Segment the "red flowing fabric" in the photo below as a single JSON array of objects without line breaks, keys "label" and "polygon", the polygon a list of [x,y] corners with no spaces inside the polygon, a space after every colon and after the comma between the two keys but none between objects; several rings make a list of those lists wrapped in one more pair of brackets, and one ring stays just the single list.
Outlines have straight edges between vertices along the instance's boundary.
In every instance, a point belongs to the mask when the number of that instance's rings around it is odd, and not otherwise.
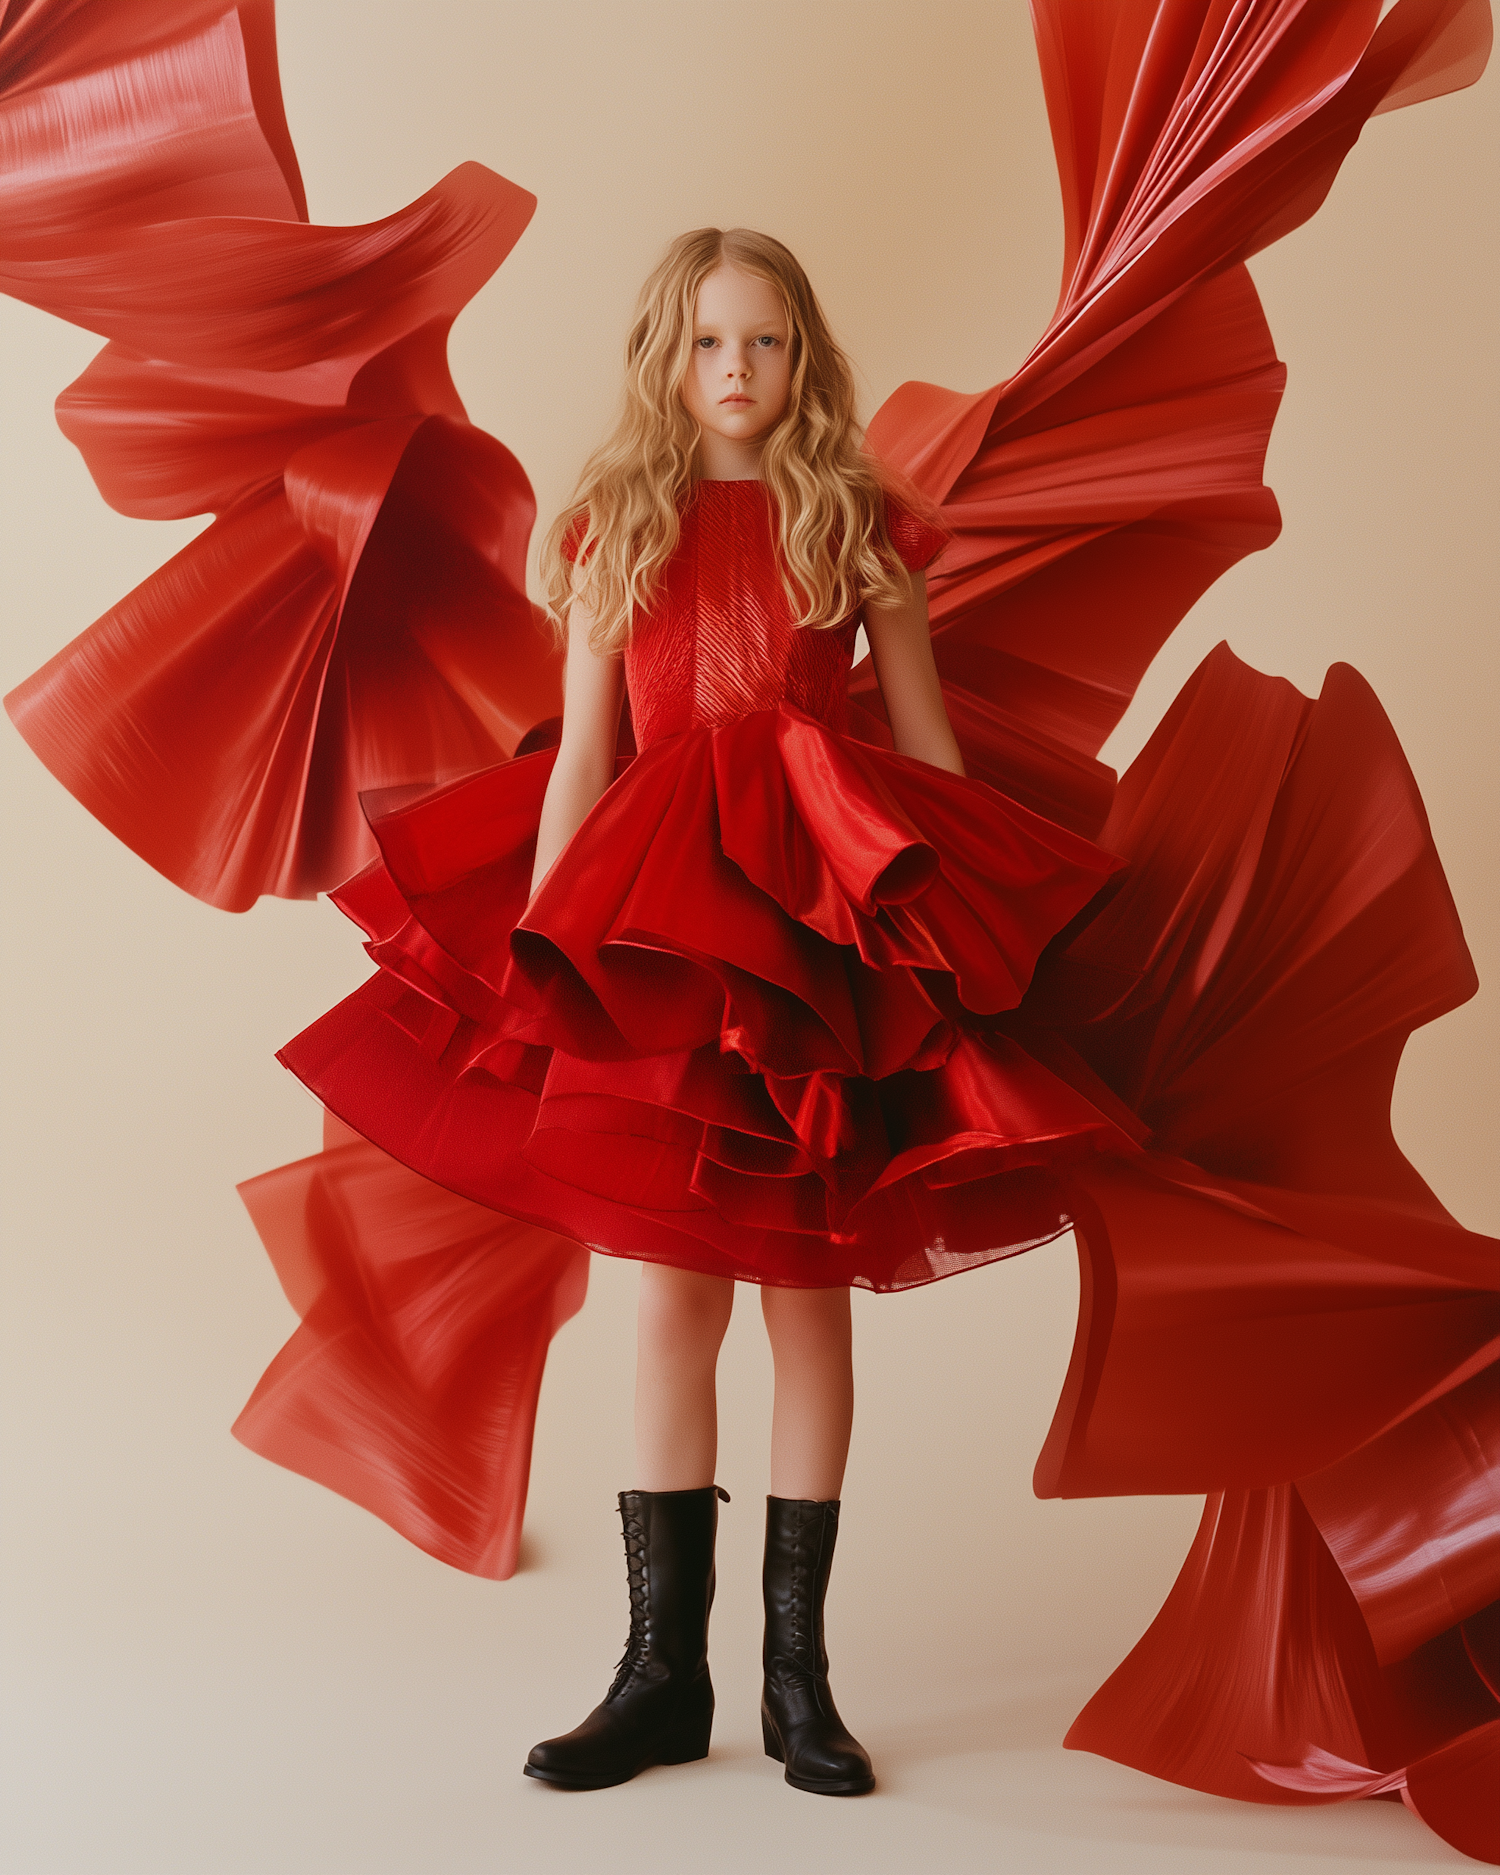
[{"label": "red flowing fabric", "polygon": [[1378,1792],[1320,1777],[1322,1756],[1376,1768],[1430,1824],[1470,1854],[1486,1841],[1500,1705],[1465,1641],[1500,1586],[1500,1271],[1495,1244],[1456,1225],[1397,1149],[1388,1124],[1391,1087],[1407,1034],[1473,994],[1474,974],[1412,777],[1380,707],[1354,671],[1335,666],[1317,702],[1246,669],[1222,647],[1204,663],[1122,782],[1101,838],[1128,860],[1117,887],[1044,960],[1021,1014],[1052,1027],[1153,1131],[1137,1159],[1080,1165],[1070,1190],[1083,1296],[1073,1360],[1035,1479],[1039,1496],[1206,1490],[1210,1497],[1198,1538],[1162,1614],[1077,1720],[1066,1742],[1215,1793],[1264,1801],[1324,1801]]},{"label": "red flowing fabric", "polygon": [[216,514],[207,530],[10,695],[6,708],[37,754],[91,812],[165,876],[219,907],[244,910],[263,892],[308,898],[348,877],[374,850],[356,802],[359,790],[462,773],[506,754],[559,697],[556,654],[525,592],[525,554],[536,507],[525,473],[503,445],[468,424],[444,361],[448,326],[518,240],[535,206],[532,196],[475,164],[465,164],[406,210],[364,229],[310,227],[279,102],[270,4],[32,2],[0,19],[0,142],[6,175],[0,287],[111,341],[57,407],[110,505],[146,518]]},{"label": "red flowing fabric", "polygon": [[[1113,775],[1094,759],[1156,652],[1197,598],[1237,559],[1274,541],[1281,521],[1261,468],[1285,378],[1244,260],[1310,217],[1370,114],[1475,82],[1491,43],[1488,0],[1402,0],[1377,27],[1378,0],[1328,5],[1299,0],[1033,0],[1032,11],[1062,190],[1066,242],[1062,292],[1048,328],[1014,377],[976,396],[908,382],[873,417],[870,443],[940,507],[956,538],[929,582],[935,654],[968,769],[1071,828],[1096,835],[1109,808]],[[883,709],[868,660],[851,685],[872,734],[883,732]]]},{"label": "red flowing fabric", "polygon": [[[518,463],[466,420],[445,366],[446,329],[525,228],[533,199],[474,164],[369,229],[310,227],[279,96],[269,0],[0,0],[1,287],[109,341],[58,408],[108,501],[128,514],[219,518],[7,701],[30,744],[88,808],[170,878],[225,908],[332,887],[369,934],[380,974],[316,1028],[317,1073],[361,1069],[361,1133],[391,1133],[457,1190],[443,1190],[333,1121],[324,1153],[249,1183],[245,1196],[302,1322],[235,1427],[252,1447],[343,1492],[455,1566],[500,1576],[514,1567],[537,1390],[550,1334],[581,1301],[586,1253],[544,1222],[628,1254],[763,1276],[768,1254],[823,1281],[922,1282],[1074,1226],[1083,1277],[1078,1342],[1035,1479],[1041,1495],[1205,1491],[1204,1524],[1159,1618],[1076,1721],[1067,1741],[1196,1788],[1273,1803],[1394,1793],[1458,1849],[1494,1861],[1500,1654],[1496,1252],[1446,1214],[1390,1137],[1389,1092],[1407,1034],[1473,994],[1473,972],[1412,777],[1373,696],[1342,666],[1315,701],[1214,652],[1119,786],[1096,756],[1156,651],[1202,591],[1280,525],[1261,467],[1284,376],[1244,261],[1313,214],[1369,116],[1473,83],[1490,48],[1485,0],[1213,0],[1035,0],[1032,11],[1063,193],[1066,265],[1057,312],[1016,376],[976,396],[905,384],[871,423],[871,443],[939,509],[954,538],[930,574],[935,655],[975,790],[894,757],[869,663],[852,674],[848,742],[838,694],[804,691],[644,746],[586,833],[598,893],[542,892],[516,945],[547,753],[558,689],[556,660],[523,590],[533,498]],[[638,1151],[581,1196],[578,1139],[619,1141],[633,1099]],[[878,1134],[862,1087],[887,1091]]]},{"label": "red flowing fabric", "polygon": [[444,1562],[479,1575],[507,1578],[516,1569],[537,1401],[548,1342],[557,1328],[583,1305],[589,1254],[574,1242],[534,1230],[437,1188],[329,1117],[323,1152],[247,1182],[239,1189],[303,1324],[268,1369],[233,1428],[245,1446],[360,1503]]},{"label": "red flowing fabric", "polygon": [[[1378,6],[1035,3],[1033,13],[1063,187],[1066,241],[1063,293],[1050,327],[1014,379],[978,397],[903,385],[871,424],[872,442],[941,507],[957,538],[931,580],[935,654],[969,767],[1131,862],[1071,944],[1048,953],[1021,1014],[1056,1031],[1153,1130],[1150,1149],[1129,1166],[1090,1161],[1072,1179],[1083,1297],[1075,1356],[1036,1475],[1039,1494],[1208,1490],[1200,1537],[1158,1622],[1078,1719],[1067,1742],[1199,1788],[1266,1801],[1332,1800],[1366,1790],[1308,1780],[1319,1751],[1382,1767],[1418,1815],[1465,1852],[1496,1861],[1496,1677],[1474,1672],[1467,1637],[1500,1590],[1500,1490],[1493,1403],[1499,1395],[1495,1247],[1454,1225],[1393,1144],[1389,1092],[1406,1033],[1473,994],[1474,977],[1416,792],[1388,727],[1354,673],[1336,669],[1317,707],[1216,657],[1194,679],[1115,797],[1094,758],[1151,657],[1199,591],[1279,526],[1260,468],[1282,381],[1245,259],[1314,213],[1368,116],[1474,82],[1489,55],[1489,7],[1455,0],[1405,0],[1380,21]],[[859,703],[881,713],[869,668],[854,677]]]}]

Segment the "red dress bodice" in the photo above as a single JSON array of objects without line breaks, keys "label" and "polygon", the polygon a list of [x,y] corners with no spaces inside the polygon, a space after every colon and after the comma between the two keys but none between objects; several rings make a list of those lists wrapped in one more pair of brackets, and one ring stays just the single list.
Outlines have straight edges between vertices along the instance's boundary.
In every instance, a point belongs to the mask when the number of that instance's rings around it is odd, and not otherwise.
[{"label": "red dress bodice", "polygon": [[[752,480],[700,481],[682,512],[680,539],[649,610],[637,616],[624,660],[635,737],[639,749],[695,726],[724,726],[746,715],[787,701],[836,732],[846,729],[847,683],[860,615],[856,612],[834,627],[812,629],[796,627],[777,559],[773,502],[763,482]],[[913,571],[927,565],[943,543],[944,536],[892,501],[887,508],[887,523],[894,549]]]},{"label": "red dress bodice", "polygon": [[680,540],[650,611],[636,619],[624,661],[635,736],[639,748],[698,724],[717,726],[787,700],[834,729],[843,730],[847,715],[847,676],[852,662],[857,616],[831,629],[796,629],[776,559],[771,501],[763,482],[701,481],[682,515]]}]

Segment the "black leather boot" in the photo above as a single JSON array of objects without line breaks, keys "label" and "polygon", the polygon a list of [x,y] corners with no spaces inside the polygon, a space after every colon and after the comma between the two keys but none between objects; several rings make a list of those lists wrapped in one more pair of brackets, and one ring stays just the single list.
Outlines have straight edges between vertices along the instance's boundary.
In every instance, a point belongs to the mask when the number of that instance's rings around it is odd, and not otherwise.
[{"label": "black leather boot", "polygon": [[714,1554],[718,1501],[728,1494],[713,1487],[667,1493],[623,1492],[619,1497],[629,1575],[630,1629],[625,1651],[605,1700],[571,1733],[539,1743],[529,1754],[524,1774],[570,1790],[599,1789],[623,1783],[652,1765],[685,1763],[707,1756],[715,1702],[707,1660],[707,1630],[715,1583]]},{"label": "black leather boot", "polygon": [[771,1497],[767,1501],[767,1523],[763,1583],[765,1610],[763,1736],[766,1754],[785,1763],[785,1782],[805,1791],[835,1795],[863,1794],[873,1789],[875,1781],[869,1756],[843,1725],[830,1693],[823,1623],[823,1609],[838,1525],[839,1501],[790,1500]]}]

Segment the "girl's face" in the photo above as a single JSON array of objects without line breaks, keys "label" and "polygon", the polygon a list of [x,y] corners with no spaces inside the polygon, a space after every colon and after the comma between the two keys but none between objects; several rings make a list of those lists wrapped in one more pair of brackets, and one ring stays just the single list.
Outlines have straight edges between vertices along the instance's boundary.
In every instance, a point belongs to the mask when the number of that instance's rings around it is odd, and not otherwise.
[{"label": "girl's face", "polygon": [[701,284],[694,311],[692,357],[681,395],[687,409],[708,438],[716,438],[729,445],[752,446],[764,441],[786,412],[790,389],[789,327],[780,294],[768,280],[726,264],[712,272]]}]

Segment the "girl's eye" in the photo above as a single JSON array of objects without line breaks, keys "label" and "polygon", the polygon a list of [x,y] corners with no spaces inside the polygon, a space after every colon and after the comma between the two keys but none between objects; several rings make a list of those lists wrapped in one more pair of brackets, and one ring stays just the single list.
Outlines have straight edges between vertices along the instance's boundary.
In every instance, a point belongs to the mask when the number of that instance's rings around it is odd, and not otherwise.
[{"label": "girl's eye", "polygon": [[761,337],[756,340],[757,344],[768,348],[774,346],[777,342],[776,337],[767,335]]},{"label": "girl's eye", "polygon": [[713,337],[701,337],[695,341],[698,346],[707,349],[712,348],[717,342]]}]

